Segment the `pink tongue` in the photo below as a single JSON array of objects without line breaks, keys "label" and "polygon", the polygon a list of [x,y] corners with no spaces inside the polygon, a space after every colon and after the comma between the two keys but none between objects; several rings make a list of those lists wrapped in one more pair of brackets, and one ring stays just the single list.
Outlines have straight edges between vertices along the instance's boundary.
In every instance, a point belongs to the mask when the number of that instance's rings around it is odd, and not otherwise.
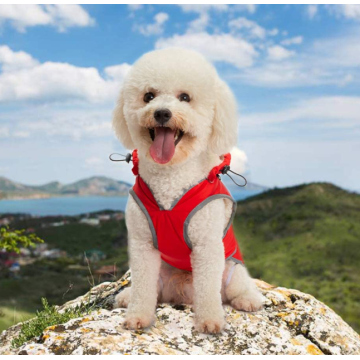
[{"label": "pink tongue", "polygon": [[150,148],[150,154],[154,161],[158,163],[163,164],[168,163],[172,158],[174,154],[175,150],[175,141],[174,137],[175,135],[175,131],[167,127],[155,127],[155,138]]}]

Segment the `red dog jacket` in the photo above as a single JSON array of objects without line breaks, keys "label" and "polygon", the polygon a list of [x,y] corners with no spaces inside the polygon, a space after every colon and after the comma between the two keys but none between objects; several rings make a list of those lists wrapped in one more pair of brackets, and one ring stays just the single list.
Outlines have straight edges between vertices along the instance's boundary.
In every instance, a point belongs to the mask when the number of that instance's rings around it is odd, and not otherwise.
[{"label": "red dog jacket", "polygon": [[130,193],[146,217],[151,231],[154,247],[160,251],[162,259],[169,264],[180,269],[190,271],[192,270],[190,257],[192,246],[188,233],[188,229],[190,221],[197,211],[213,200],[221,198],[231,200],[233,204],[233,208],[232,215],[224,231],[223,240],[225,260],[230,259],[238,263],[244,263],[234,233],[232,223],[236,208],[236,203],[221,180],[217,176],[225,166],[229,166],[231,158],[230,154],[224,155],[224,160],[220,165],[213,168],[210,172],[207,178],[184,192],[180,198],[176,199],[168,210],[165,209],[157,203],[150,189],[144,181],[138,174],[138,161],[137,150],[133,151],[132,158],[134,166],[132,170],[136,177],[136,181]]}]

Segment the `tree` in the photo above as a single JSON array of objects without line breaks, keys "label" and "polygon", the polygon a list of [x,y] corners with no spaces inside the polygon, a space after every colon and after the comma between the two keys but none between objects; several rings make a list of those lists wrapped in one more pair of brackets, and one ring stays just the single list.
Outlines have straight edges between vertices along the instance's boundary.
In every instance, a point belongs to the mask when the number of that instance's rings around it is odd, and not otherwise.
[{"label": "tree", "polygon": [[26,230],[10,230],[8,226],[0,228],[0,249],[4,249],[9,252],[15,251],[13,252],[20,253],[20,247],[35,247],[36,243],[41,243],[45,242],[35,234],[25,234]]}]

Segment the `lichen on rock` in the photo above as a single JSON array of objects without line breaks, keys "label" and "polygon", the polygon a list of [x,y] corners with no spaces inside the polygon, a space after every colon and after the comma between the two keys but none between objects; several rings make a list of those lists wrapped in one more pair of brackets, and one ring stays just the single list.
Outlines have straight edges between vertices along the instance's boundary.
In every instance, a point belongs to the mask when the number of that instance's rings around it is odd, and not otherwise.
[{"label": "lichen on rock", "polygon": [[239,312],[228,306],[225,307],[227,324],[222,334],[214,335],[198,333],[194,328],[192,311],[190,306],[174,306],[167,304],[158,305],[156,312],[157,319],[153,327],[140,331],[130,331],[123,327],[126,309],[111,309],[115,295],[131,284],[131,275],[129,271],[117,282],[101,284],[93,288],[91,292],[59,307],[59,311],[86,302],[95,302],[99,307],[89,315],[45,329],[41,337],[30,341],[17,349],[11,348],[11,342],[20,331],[21,323],[0,334],[0,354],[183,354],[360,354],[360,336],[328,307],[310,295],[294,290],[273,286],[261,281],[256,282],[266,299],[264,309],[256,313]]}]

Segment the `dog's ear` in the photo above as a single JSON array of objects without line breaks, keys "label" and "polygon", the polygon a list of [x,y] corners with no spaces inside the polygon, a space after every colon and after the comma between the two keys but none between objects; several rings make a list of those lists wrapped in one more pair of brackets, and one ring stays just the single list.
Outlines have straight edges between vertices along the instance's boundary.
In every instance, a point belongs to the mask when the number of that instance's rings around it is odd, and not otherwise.
[{"label": "dog's ear", "polygon": [[217,78],[215,86],[215,101],[214,116],[209,144],[209,150],[218,155],[222,155],[229,152],[237,144],[237,108],[235,99],[229,87],[221,79]]},{"label": "dog's ear", "polygon": [[123,90],[121,90],[115,109],[113,113],[113,118],[112,122],[116,135],[125,148],[131,150],[135,148],[134,144],[129,131],[127,122],[126,122],[124,114],[124,107]]}]

